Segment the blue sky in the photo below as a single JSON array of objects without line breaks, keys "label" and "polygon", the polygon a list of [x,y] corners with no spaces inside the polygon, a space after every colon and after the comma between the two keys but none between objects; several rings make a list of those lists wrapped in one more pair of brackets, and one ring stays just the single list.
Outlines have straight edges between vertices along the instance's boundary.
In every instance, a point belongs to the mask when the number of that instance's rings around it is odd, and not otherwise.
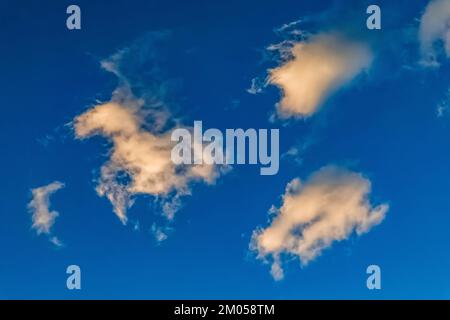
[{"label": "blue sky", "polygon": [[[2,105],[0,128],[2,179],[0,210],[3,221],[0,225],[0,298],[47,298],[70,299],[87,298],[164,299],[219,298],[276,299],[355,298],[359,299],[402,298],[450,298],[449,211],[450,169],[450,115],[444,107],[449,105],[450,65],[445,53],[439,55],[439,67],[420,64],[419,21],[429,1],[376,1],[382,11],[382,30],[368,30],[365,26],[367,2],[361,1],[162,1],[119,1],[78,1],[82,14],[82,29],[70,31],[65,27],[67,1],[16,2],[3,0],[0,7],[4,48],[0,54]],[[78,140],[73,128],[73,119],[99,103],[108,101],[119,84],[116,76],[100,67],[100,63],[124,47],[142,54],[121,61],[128,81],[141,84],[133,87],[136,95],[147,93],[160,85],[172,115],[188,126],[200,119],[207,128],[280,128],[280,154],[297,146],[299,155],[281,157],[278,175],[261,176],[257,165],[236,165],[213,184],[195,183],[190,185],[191,195],[184,197],[173,222],[167,223],[151,195],[136,195],[134,204],[127,212],[129,222],[125,227],[114,213],[110,202],[95,192],[97,181],[111,145],[104,136]],[[268,212],[272,205],[280,208],[286,185],[296,177],[305,180],[313,173],[330,163],[362,174],[372,185],[369,197],[371,205],[387,204],[389,208],[382,222],[360,236],[353,232],[342,241],[335,242],[307,265],[302,268],[297,255],[283,255],[284,280],[275,281],[270,273],[270,265],[263,262],[249,246],[254,230],[270,226]],[[246,92],[254,78],[265,78],[268,69],[280,66],[280,59],[267,54],[267,47],[290,36],[276,31],[280,26],[302,18],[308,21],[296,27],[314,34],[342,29],[352,39],[369,44],[374,56],[369,68],[328,96],[312,116],[272,120],[281,93],[279,87],[268,85],[257,95]],[[37,235],[27,205],[33,196],[31,190],[54,181],[62,181],[66,186],[51,196],[51,209],[59,212],[51,231],[64,245],[56,247],[45,234]],[[78,264],[82,271],[82,291],[69,291],[66,287],[66,266]],[[382,290],[368,290],[366,286],[366,266],[378,264],[382,271]],[[152,234],[153,223],[170,227],[167,239],[158,243]],[[162,41],[153,44],[155,32],[165,31]],[[440,117],[437,106],[444,106]],[[138,220],[140,230],[133,230]]]}]

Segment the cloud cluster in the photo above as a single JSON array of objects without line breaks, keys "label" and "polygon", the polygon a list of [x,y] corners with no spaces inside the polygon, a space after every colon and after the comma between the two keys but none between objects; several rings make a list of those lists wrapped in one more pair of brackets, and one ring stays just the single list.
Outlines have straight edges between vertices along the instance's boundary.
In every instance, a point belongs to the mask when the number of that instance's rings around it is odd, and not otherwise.
[{"label": "cloud cluster", "polygon": [[[55,181],[47,185],[32,189],[32,200],[29,202],[28,207],[29,210],[32,215],[32,228],[36,230],[37,234],[44,234],[51,235],[51,229],[55,222],[55,220],[60,214],[56,211],[50,211],[50,196],[57,191],[64,188],[64,184],[58,181]],[[54,236],[50,238],[51,242],[58,246],[61,246],[61,242]]]},{"label": "cloud cluster", "polygon": [[258,253],[258,257],[264,259],[270,255],[273,260],[271,271],[273,277],[278,280],[283,278],[283,271],[281,263],[281,254],[298,256],[303,266],[307,264],[321,254],[323,250],[331,246],[333,242],[346,239],[355,231],[359,235],[368,231],[383,220],[389,208],[387,204],[383,204],[373,207],[368,199],[371,189],[371,182],[362,175],[337,166],[326,166],[314,173],[303,184],[298,178],[294,179],[287,185],[281,207],[271,209],[271,213],[275,215],[268,228],[255,230],[250,247]]},{"label": "cloud cluster", "polygon": [[[324,101],[334,92],[341,87],[347,84],[372,63],[372,53],[368,46],[364,44],[348,40],[344,36],[336,34],[319,34],[304,41],[295,43],[287,42],[289,53],[289,58],[283,61],[281,65],[269,71],[268,82],[279,87],[282,91],[282,99],[277,105],[278,115],[282,118],[293,116],[307,117],[315,113]],[[285,57],[287,48],[283,45],[280,49]]]},{"label": "cloud cluster", "polygon": [[426,65],[436,66],[439,65],[438,59],[443,46],[445,57],[450,58],[450,0],[432,0],[427,6],[420,20],[419,35],[420,45],[422,57],[422,62]]}]

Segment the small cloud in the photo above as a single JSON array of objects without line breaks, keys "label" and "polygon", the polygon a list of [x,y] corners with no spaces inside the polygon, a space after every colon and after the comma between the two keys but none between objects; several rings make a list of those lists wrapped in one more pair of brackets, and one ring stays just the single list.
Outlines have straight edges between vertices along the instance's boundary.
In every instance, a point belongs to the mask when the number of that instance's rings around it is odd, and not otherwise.
[{"label": "small cloud", "polygon": [[137,220],[133,222],[133,230],[136,231],[140,231],[140,224],[138,220]]},{"label": "small cloud", "polygon": [[450,106],[450,89],[449,89],[444,99],[440,102],[439,103],[436,108],[436,115],[439,119],[440,118],[444,116],[448,113]]},{"label": "small cloud", "polygon": [[277,35],[286,39],[294,39],[298,41],[302,41],[308,38],[308,37],[312,34],[307,31],[301,28],[300,28],[303,23],[308,21],[310,19],[306,17],[306,18],[299,19],[282,25],[281,27],[275,29],[274,31]]},{"label": "small cloud", "polygon": [[273,263],[272,263],[270,272],[274,280],[279,281],[283,279],[284,277],[284,271],[281,265],[280,259],[278,255],[276,255],[275,254]]},{"label": "small cloud", "polygon": [[299,165],[303,164],[303,156],[306,152],[312,145],[316,143],[316,139],[313,135],[309,134],[311,135],[305,137],[304,140],[292,146],[285,152],[281,155],[281,158],[284,159],[290,160]]},{"label": "small cloud", "polygon": [[203,181],[210,184],[220,175],[217,166],[204,164],[188,166],[182,170],[171,161],[171,151],[174,144],[171,140],[171,131],[156,133],[146,129],[146,109],[141,101],[133,97],[126,98],[116,95],[112,101],[96,106],[75,118],[74,125],[76,137],[82,139],[98,134],[103,136],[111,142],[110,157],[102,167],[97,191],[100,196],[106,196],[113,205],[115,213],[125,225],[127,221],[127,209],[133,205],[132,195],[145,194],[163,198],[163,211],[169,220],[173,219],[175,213],[180,206],[179,197],[190,193],[189,183],[196,181]]},{"label": "small cloud", "polygon": [[249,89],[247,89],[247,92],[254,95],[262,92],[264,87],[266,86],[265,82],[258,78],[253,78],[251,81],[251,85]]},{"label": "small cloud", "polygon": [[282,97],[277,106],[277,113],[281,118],[296,117],[308,117],[315,113],[328,97],[334,92],[351,81],[360,73],[370,67],[372,60],[372,52],[365,44],[352,41],[338,34],[318,34],[305,41],[295,42],[290,41],[280,44],[276,47],[272,46],[270,50],[278,50],[283,59],[280,66],[269,70],[269,76],[268,83],[279,87],[282,91]]},{"label": "small cloud", "polygon": [[171,139],[172,130],[182,127],[169,109],[167,101],[169,89],[168,82],[164,80],[159,62],[158,51],[154,46],[168,36],[164,31],[150,34],[101,62],[101,67],[117,76],[118,84],[109,101],[99,103],[74,118],[73,125],[76,138],[85,139],[98,135],[107,139],[110,147],[107,159],[101,168],[96,190],[99,195],[105,197],[111,202],[114,212],[123,224],[128,223],[127,211],[133,205],[135,196],[149,195],[160,205],[162,214],[169,220],[173,219],[177,210],[182,206],[181,197],[191,194],[191,187],[194,182],[203,182],[213,185],[222,172],[217,165],[204,164],[183,166],[174,164],[171,158],[171,151],[175,144]]},{"label": "small cloud", "polygon": [[383,220],[389,208],[386,203],[373,207],[368,199],[371,189],[371,182],[359,173],[353,172],[343,168],[334,166],[326,166],[311,175],[306,181],[302,182],[298,178],[294,179],[287,185],[282,204],[280,208],[271,208],[273,219],[267,228],[254,231],[250,247],[257,252],[260,259],[266,260],[268,256],[272,257],[271,273],[275,280],[283,279],[283,273],[281,256],[285,254],[298,257],[304,266],[316,258],[327,248],[331,247],[333,242],[347,239],[354,231],[359,235],[367,232]]},{"label": "small cloud", "polygon": [[297,165],[301,165],[303,163],[302,154],[302,149],[298,146],[292,146],[286,152],[281,155],[281,159],[289,159],[294,161]]},{"label": "small cloud", "polygon": [[[57,191],[64,188],[64,184],[58,181],[55,181],[47,185],[33,189],[32,190],[32,200],[29,202],[28,207],[29,212],[32,214],[32,228],[36,230],[37,234],[45,234],[49,236],[52,234],[51,230],[55,222],[55,220],[60,214],[56,211],[50,211],[50,196]],[[60,246],[63,244],[54,236],[49,239],[54,245]]]},{"label": "small cloud", "polygon": [[299,25],[302,21],[303,20],[299,19],[288,23],[283,24],[281,27],[275,29],[275,32],[278,33],[282,33],[286,31],[287,30],[292,29],[296,30],[295,27]]},{"label": "small cloud", "polygon": [[55,236],[54,236],[49,239],[51,243],[52,243],[56,246],[58,247],[62,247],[63,245],[63,243]]},{"label": "small cloud", "polygon": [[172,231],[172,229],[168,227],[162,227],[158,226],[155,224],[153,224],[151,230],[151,232],[158,244],[164,241],[168,238],[168,233]]},{"label": "small cloud", "polygon": [[422,57],[422,64],[426,66],[439,66],[439,56],[443,55],[449,58],[450,56],[450,0],[431,0],[427,6],[420,20],[419,35],[420,46]]},{"label": "small cloud", "polygon": [[436,114],[438,118],[439,118],[443,117],[446,112],[447,114],[448,109],[448,105],[443,103],[442,103],[438,104],[438,105],[436,109]]}]

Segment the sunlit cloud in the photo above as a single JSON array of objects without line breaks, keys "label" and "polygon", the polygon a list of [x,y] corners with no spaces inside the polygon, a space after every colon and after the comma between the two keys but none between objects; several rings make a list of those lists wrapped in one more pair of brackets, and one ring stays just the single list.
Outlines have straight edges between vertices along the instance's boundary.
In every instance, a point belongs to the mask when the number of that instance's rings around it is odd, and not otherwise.
[{"label": "sunlit cloud", "polygon": [[281,88],[281,99],[277,105],[277,113],[282,119],[293,116],[300,117],[308,117],[315,113],[330,95],[347,84],[363,71],[370,67],[373,57],[368,45],[350,40],[341,35],[332,33],[313,36],[307,40],[293,43],[291,41],[282,43],[275,49],[281,51],[281,56],[285,57],[279,66],[269,71],[268,83]]},{"label": "sunlit cloud", "polygon": [[171,142],[171,133],[173,129],[183,127],[171,119],[172,115],[164,100],[165,89],[163,84],[153,83],[146,87],[146,91],[140,91],[141,97],[136,97],[133,90],[136,83],[142,87],[135,72],[144,72],[139,68],[129,67],[123,59],[134,58],[131,63],[136,64],[136,59],[142,58],[140,45],[121,51],[101,63],[104,69],[115,74],[119,80],[119,85],[112,95],[110,101],[97,104],[75,118],[73,124],[75,134],[78,139],[85,139],[95,135],[103,136],[111,143],[108,154],[108,158],[101,168],[96,190],[99,195],[107,198],[113,206],[113,210],[123,224],[127,224],[127,210],[133,205],[135,197],[139,195],[150,195],[161,205],[161,211],[167,219],[172,220],[176,212],[181,206],[181,197],[191,194],[191,185],[195,182],[204,182],[208,184],[214,184],[221,171],[218,166],[205,164],[186,166],[174,164],[171,159],[171,151],[175,142]]},{"label": "sunlit cloud", "polygon": [[75,118],[74,125],[76,136],[82,139],[98,134],[104,136],[112,143],[107,162],[101,168],[100,178],[96,189],[99,195],[107,197],[113,205],[114,211],[121,221],[125,224],[127,220],[127,210],[133,203],[133,195],[145,194],[166,199],[163,204],[163,210],[168,219],[172,219],[178,207],[179,196],[191,194],[189,183],[196,181],[201,181],[212,184],[220,173],[215,165],[197,165],[181,167],[174,164],[171,159],[171,151],[174,144],[171,140],[171,130],[157,134],[146,127],[147,113],[143,102],[132,97],[125,97],[115,95],[112,101],[103,104],[97,105]]},{"label": "sunlit cloud", "polygon": [[293,180],[287,185],[280,208],[273,207],[270,211],[273,218],[269,226],[255,230],[250,247],[257,252],[259,258],[266,260],[270,256],[272,263],[271,272],[274,279],[279,280],[283,278],[284,274],[282,264],[283,255],[299,257],[302,265],[306,265],[317,257],[334,242],[346,239],[354,232],[359,235],[367,232],[383,220],[389,208],[387,204],[372,206],[368,198],[371,191],[371,182],[361,174],[336,166],[326,166],[315,172],[304,183],[297,178]]},{"label": "sunlit cloud", "polygon": [[[55,222],[55,219],[59,216],[58,212],[54,210],[50,210],[50,196],[57,191],[64,188],[64,184],[58,181],[55,181],[47,185],[32,189],[32,200],[29,202],[28,207],[29,210],[32,215],[32,228],[36,230],[37,234],[45,234],[49,236],[53,233],[51,230]],[[62,244],[58,238],[54,236],[50,236],[50,241],[57,246],[61,246]]]},{"label": "sunlit cloud", "polygon": [[422,64],[429,66],[439,66],[439,56],[443,55],[448,58],[450,57],[450,0],[431,0],[427,6],[420,20],[419,35],[420,45],[422,57]]}]

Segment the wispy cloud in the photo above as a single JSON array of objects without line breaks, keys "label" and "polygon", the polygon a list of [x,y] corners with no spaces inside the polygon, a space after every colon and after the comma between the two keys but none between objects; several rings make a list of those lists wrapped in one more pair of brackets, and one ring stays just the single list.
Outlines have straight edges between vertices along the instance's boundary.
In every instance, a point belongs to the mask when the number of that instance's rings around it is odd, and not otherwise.
[{"label": "wispy cloud", "polygon": [[174,231],[173,230],[171,227],[165,226],[159,226],[155,223],[154,223],[151,228],[151,232],[156,242],[159,244],[167,239],[170,232]]},{"label": "wispy cloud", "polygon": [[321,254],[323,250],[331,246],[333,242],[347,239],[355,230],[358,236],[368,231],[383,220],[389,207],[386,203],[373,207],[369,202],[368,197],[371,191],[371,184],[369,180],[359,173],[353,172],[341,167],[333,166],[326,166],[315,172],[303,184],[298,178],[294,179],[287,185],[282,204],[280,208],[273,207],[270,212],[273,217],[270,226],[264,229],[257,229],[252,236],[251,248],[257,252],[259,258],[264,259],[271,255],[272,259],[271,274],[277,280],[283,279],[282,256],[287,255],[297,256],[304,266]]},{"label": "wispy cloud", "polygon": [[427,6],[420,20],[419,35],[420,45],[422,56],[422,63],[428,66],[439,66],[439,56],[443,55],[449,58],[450,56],[450,0],[431,0]]},{"label": "wispy cloud", "polygon": [[257,94],[262,92],[266,84],[260,79],[258,78],[253,78],[251,81],[250,89],[249,87],[247,90],[247,92],[251,94]]},{"label": "wispy cloud", "polygon": [[282,91],[282,97],[277,106],[278,115],[282,118],[293,116],[307,117],[315,113],[328,97],[334,92],[348,83],[364,70],[370,66],[372,59],[371,49],[364,44],[352,41],[341,35],[329,33],[316,35],[303,42],[288,43],[277,49],[283,52],[288,51],[288,58],[283,61],[281,65],[269,71],[269,83],[278,86]]},{"label": "wispy cloud", "polygon": [[45,234],[52,237],[49,238],[51,242],[57,246],[61,246],[62,244],[58,238],[50,235],[52,234],[51,230],[55,222],[55,220],[60,214],[56,211],[50,211],[50,196],[57,191],[64,188],[64,184],[58,181],[55,181],[47,185],[32,189],[32,200],[29,202],[28,207],[29,210],[32,215],[32,228],[36,230],[37,234]]},{"label": "wispy cloud", "polygon": [[[101,64],[106,70],[114,73],[119,78],[119,85],[112,95],[111,100],[94,106],[74,119],[75,136],[81,140],[98,134],[106,138],[111,142],[108,159],[102,167],[98,184],[96,189],[99,195],[107,197],[112,204],[116,214],[123,223],[127,223],[127,209],[131,207],[136,195],[150,195],[161,204],[161,208],[167,219],[172,220],[181,203],[180,197],[191,193],[191,182],[200,181],[213,184],[220,173],[220,168],[214,165],[199,165],[187,166],[175,165],[171,159],[171,151],[174,144],[171,140],[171,130],[182,127],[174,121],[165,101],[167,90],[164,81],[158,82],[159,66],[153,66],[150,71],[142,67],[154,63],[154,61],[142,63],[140,68],[135,66],[139,59],[146,59],[142,50],[150,51],[145,49],[147,44],[139,42],[105,60]],[[139,73],[153,73],[152,82],[148,85],[143,86]],[[155,53],[151,50],[150,60],[154,58]],[[127,63],[128,59],[132,59],[130,67]],[[138,91],[139,97],[134,94]]]},{"label": "wispy cloud", "polygon": [[450,106],[450,89],[448,89],[446,94],[444,98],[438,104],[436,110],[436,114],[438,118],[440,118],[447,114],[449,110]]},{"label": "wispy cloud", "polygon": [[215,165],[198,165],[181,167],[174,164],[171,159],[171,152],[174,142],[171,141],[171,130],[161,133],[156,133],[147,127],[146,117],[149,115],[143,101],[137,99],[131,96],[125,97],[116,93],[111,101],[103,104],[97,105],[75,118],[74,124],[76,136],[80,138],[86,138],[96,134],[100,134],[112,142],[109,159],[102,167],[97,192],[102,196],[106,196],[114,206],[114,211],[125,225],[127,218],[126,210],[133,204],[132,195],[145,194],[164,198],[163,209],[168,219],[172,219],[178,206],[179,196],[190,194],[189,182],[202,181],[209,183],[213,183],[220,173]]}]

